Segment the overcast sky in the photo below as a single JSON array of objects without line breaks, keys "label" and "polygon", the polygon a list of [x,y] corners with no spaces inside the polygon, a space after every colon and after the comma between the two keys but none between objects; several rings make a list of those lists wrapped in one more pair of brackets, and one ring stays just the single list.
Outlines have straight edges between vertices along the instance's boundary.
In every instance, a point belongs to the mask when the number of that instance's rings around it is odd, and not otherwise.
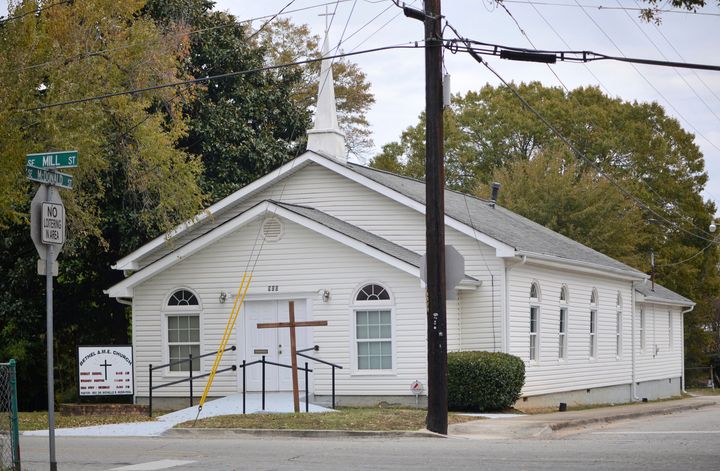
[{"label": "overcast sky", "polygon": [[[529,40],[539,49],[566,50],[586,50],[613,55],[720,65],[720,10],[714,1],[698,14],[664,13],[660,27],[641,22],[635,9],[643,5],[632,0],[522,0],[505,0],[505,5],[511,14],[487,0],[444,0],[443,15],[466,37],[486,42],[530,48]],[[705,197],[720,203],[720,72],[712,72],[628,64],[609,61],[595,62],[588,65],[565,63],[550,66],[521,62],[512,62],[489,56],[487,62],[507,80],[520,81],[539,80],[547,86],[561,86],[560,81],[569,88],[590,85],[600,86],[608,95],[628,100],[657,101],[689,131],[704,154],[709,180],[704,193]],[[377,151],[385,143],[398,139],[404,129],[417,123],[418,114],[424,109],[424,62],[422,50],[391,50],[352,57],[367,75],[376,99],[369,116]],[[327,8],[337,12],[330,28],[331,44],[336,46],[343,37],[340,48],[345,52],[417,41],[423,38],[421,23],[403,16],[390,0],[342,0],[330,2]],[[476,90],[487,83],[498,85],[498,79],[467,55],[446,53],[446,67],[452,78],[453,93]],[[288,4],[290,0],[218,0],[216,9],[229,11],[241,20],[275,14]],[[326,19],[318,14],[325,12],[327,0],[295,0],[283,16],[309,25],[314,33],[324,35]],[[5,13],[7,0],[0,0],[0,12]],[[406,2],[422,9],[422,0]],[[256,20],[253,25],[256,29],[265,20]]]}]

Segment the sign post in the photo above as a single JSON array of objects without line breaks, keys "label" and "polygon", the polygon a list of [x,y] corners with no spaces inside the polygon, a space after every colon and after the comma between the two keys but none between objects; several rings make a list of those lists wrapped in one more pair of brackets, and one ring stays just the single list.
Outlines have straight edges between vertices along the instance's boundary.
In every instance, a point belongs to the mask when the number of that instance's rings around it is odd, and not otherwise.
[{"label": "sign post", "polygon": [[41,260],[38,264],[38,273],[46,276],[46,292],[47,366],[48,417],[49,447],[49,462],[51,471],[57,471],[57,465],[55,449],[54,400],[53,284],[53,276],[57,274],[57,266],[56,259],[65,240],[65,211],[60,197],[54,186],[72,189],[72,176],[55,171],[59,168],[77,167],[77,151],[63,151],[26,155],[26,175],[30,180],[42,183],[31,204],[31,237],[36,247]]}]

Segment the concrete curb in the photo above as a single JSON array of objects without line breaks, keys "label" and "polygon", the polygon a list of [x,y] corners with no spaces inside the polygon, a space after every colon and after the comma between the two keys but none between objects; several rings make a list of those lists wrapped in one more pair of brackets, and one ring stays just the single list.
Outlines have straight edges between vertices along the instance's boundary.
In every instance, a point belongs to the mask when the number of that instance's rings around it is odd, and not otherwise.
[{"label": "concrete curb", "polygon": [[633,411],[598,417],[579,418],[556,422],[547,424],[552,432],[602,423],[609,423],[621,420],[632,419],[648,416],[659,415],[668,415],[677,412],[693,410],[716,405],[716,401],[706,401],[692,404],[687,404],[677,405],[660,408],[653,408],[646,410]]},{"label": "concrete curb", "polygon": [[175,438],[184,437],[188,438],[203,437],[227,438],[241,436],[313,438],[448,438],[445,436],[425,430],[415,431],[354,431],[332,430],[303,430],[281,429],[242,429],[220,428],[173,428],[164,432],[161,436]]}]

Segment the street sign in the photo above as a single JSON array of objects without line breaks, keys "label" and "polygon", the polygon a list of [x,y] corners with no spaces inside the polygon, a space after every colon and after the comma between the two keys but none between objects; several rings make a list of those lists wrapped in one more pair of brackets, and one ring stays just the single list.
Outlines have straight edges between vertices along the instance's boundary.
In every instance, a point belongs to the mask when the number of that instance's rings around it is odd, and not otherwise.
[{"label": "street sign", "polygon": [[[43,266],[42,270],[39,274],[44,274],[45,261],[47,256],[47,252],[48,245],[42,242],[42,210],[43,203],[53,203],[62,205],[62,200],[57,190],[50,191],[51,187],[44,185],[40,185],[31,203],[30,213],[31,225],[31,238],[38,252],[41,262],[38,266]],[[56,260],[62,249],[62,245],[55,245],[52,252],[53,272],[57,272],[57,264]]]},{"label": "street sign", "polygon": [[71,175],[58,172],[49,171],[44,169],[28,166],[27,165],[26,170],[27,178],[34,181],[51,185],[58,186],[69,189],[72,189],[73,183],[73,178]]},{"label": "street sign", "polygon": [[29,154],[26,155],[26,165],[29,167],[33,167],[42,169],[57,168],[66,168],[77,167],[78,163],[78,151],[58,151],[56,152],[49,152]]},{"label": "street sign", "polygon": [[48,202],[42,202],[42,208],[41,241],[45,244],[54,244],[59,245],[64,243],[65,239],[65,213],[64,206],[60,204]]}]

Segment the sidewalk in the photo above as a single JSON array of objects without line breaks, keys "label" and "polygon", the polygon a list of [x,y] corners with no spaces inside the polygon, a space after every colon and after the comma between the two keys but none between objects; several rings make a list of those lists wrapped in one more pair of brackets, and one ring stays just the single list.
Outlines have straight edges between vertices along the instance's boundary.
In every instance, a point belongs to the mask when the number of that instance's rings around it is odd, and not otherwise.
[{"label": "sidewalk", "polygon": [[555,432],[580,428],[586,426],[637,418],[654,415],[665,415],[677,412],[712,406],[718,404],[713,396],[693,397],[678,400],[644,403],[565,412],[518,416],[506,419],[481,420],[452,425],[449,428],[449,436],[473,439],[500,439],[546,437]]}]

